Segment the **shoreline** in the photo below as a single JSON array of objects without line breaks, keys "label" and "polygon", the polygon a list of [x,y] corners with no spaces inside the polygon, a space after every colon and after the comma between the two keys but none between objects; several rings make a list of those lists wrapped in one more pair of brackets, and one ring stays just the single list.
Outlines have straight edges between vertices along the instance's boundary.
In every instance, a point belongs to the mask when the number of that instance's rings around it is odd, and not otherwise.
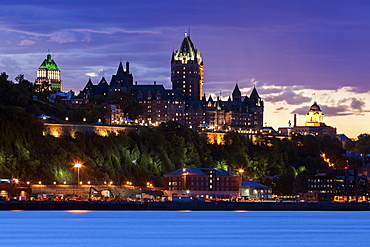
[{"label": "shoreline", "polygon": [[228,202],[224,201],[212,202],[199,202],[195,201],[187,202],[136,202],[114,201],[31,201],[0,201],[0,211],[9,210],[83,210],[102,211],[111,210],[124,211],[135,210],[158,211],[188,210],[195,211],[236,211],[240,210],[253,211],[370,211],[370,203],[326,202]]}]

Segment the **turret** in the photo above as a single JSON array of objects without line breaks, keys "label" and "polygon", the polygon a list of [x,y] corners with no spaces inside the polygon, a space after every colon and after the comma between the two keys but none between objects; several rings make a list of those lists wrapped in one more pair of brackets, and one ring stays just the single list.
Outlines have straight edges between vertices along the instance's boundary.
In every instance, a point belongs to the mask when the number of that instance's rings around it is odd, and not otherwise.
[{"label": "turret", "polygon": [[233,101],[237,101],[240,102],[241,100],[241,93],[239,89],[237,82],[234,89],[234,90],[232,94]]}]

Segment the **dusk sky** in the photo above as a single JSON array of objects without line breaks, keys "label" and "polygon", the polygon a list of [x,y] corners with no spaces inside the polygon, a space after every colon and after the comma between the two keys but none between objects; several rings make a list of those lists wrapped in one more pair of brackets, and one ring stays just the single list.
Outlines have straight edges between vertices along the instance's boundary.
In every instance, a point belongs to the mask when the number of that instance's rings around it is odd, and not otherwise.
[{"label": "dusk sky", "polygon": [[74,1],[2,0],[0,4],[0,72],[6,72],[12,80],[19,74],[24,74],[26,79],[34,82],[37,69],[46,57],[48,49],[62,72],[63,91],[73,90],[78,93],[90,78],[97,84],[103,75],[109,82],[119,63],[129,61],[134,80],[141,84],[156,82],[171,90],[170,73],[171,52],[178,48],[186,31],[190,30],[190,36],[194,44],[202,53],[205,66],[204,92],[208,95],[229,97],[237,81],[243,95],[249,95],[254,84],[265,103],[264,123],[277,129],[292,122],[294,112],[298,117],[298,125],[304,125],[306,113],[315,99],[325,114],[324,122],[350,137],[369,132],[370,112],[370,1],[310,0],[266,0],[227,0],[190,0],[186,1],[168,0],[159,1],[147,0],[141,1],[137,0],[127,1],[120,0],[102,1],[84,0]]}]

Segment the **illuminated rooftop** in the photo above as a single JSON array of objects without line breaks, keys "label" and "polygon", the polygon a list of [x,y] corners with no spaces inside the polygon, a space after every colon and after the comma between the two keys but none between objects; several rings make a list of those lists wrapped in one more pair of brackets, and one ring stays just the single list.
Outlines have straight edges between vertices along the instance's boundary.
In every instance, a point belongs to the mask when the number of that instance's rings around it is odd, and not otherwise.
[{"label": "illuminated rooftop", "polygon": [[56,63],[53,61],[50,54],[48,54],[47,57],[40,66],[39,68],[51,69],[60,70]]}]

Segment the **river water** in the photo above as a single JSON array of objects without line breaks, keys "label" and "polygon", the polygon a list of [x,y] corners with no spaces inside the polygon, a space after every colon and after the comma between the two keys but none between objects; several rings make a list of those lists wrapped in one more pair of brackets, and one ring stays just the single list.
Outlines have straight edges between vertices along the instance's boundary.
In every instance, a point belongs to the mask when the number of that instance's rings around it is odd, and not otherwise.
[{"label": "river water", "polygon": [[334,211],[325,212],[319,211],[0,211],[0,246],[133,246],[238,246],[357,246],[370,246],[370,212]]}]

